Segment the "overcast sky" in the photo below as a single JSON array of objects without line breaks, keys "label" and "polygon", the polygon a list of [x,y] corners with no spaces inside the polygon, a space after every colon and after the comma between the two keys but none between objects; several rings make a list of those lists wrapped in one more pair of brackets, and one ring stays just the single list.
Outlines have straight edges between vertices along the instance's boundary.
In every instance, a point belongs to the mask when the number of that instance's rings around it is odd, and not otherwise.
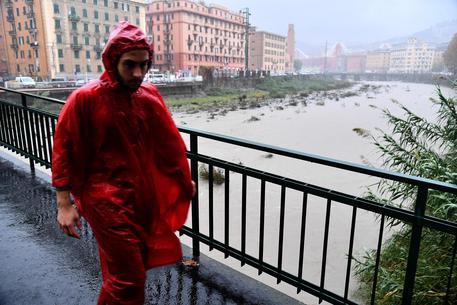
[{"label": "overcast sky", "polygon": [[271,0],[215,0],[205,2],[224,5],[234,11],[249,7],[251,14],[251,24],[256,26],[260,29],[284,35],[287,33],[287,27],[289,23],[295,24],[296,40],[315,45],[321,45],[327,40],[333,42],[342,42],[347,45],[365,42],[373,42],[410,34],[427,28],[439,22],[457,20],[457,0],[283,0],[279,1]]}]

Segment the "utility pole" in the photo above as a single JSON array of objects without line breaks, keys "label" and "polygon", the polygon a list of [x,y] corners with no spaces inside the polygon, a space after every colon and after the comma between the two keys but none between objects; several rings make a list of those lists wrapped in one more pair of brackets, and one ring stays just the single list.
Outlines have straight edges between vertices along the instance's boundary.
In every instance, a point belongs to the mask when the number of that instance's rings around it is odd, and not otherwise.
[{"label": "utility pole", "polygon": [[245,8],[244,12],[245,16],[245,70],[246,72],[249,68],[249,37],[250,29],[249,16],[251,15],[249,12],[249,8]]}]

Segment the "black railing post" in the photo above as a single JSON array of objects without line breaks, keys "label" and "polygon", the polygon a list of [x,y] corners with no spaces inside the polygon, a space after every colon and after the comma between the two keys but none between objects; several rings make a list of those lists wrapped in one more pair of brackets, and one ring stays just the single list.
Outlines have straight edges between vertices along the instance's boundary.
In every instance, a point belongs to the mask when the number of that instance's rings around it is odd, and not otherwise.
[{"label": "black railing post", "polygon": [[412,225],[410,244],[405,277],[404,284],[402,303],[404,305],[408,305],[412,304],[412,300],[414,291],[414,285],[417,267],[418,262],[422,231],[423,225],[423,219],[425,212],[426,205],[428,193],[428,188],[422,185],[418,186],[418,191],[415,206],[415,219]]},{"label": "black railing post", "polygon": [[[198,162],[196,158],[191,158],[191,168],[192,180],[195,182],[197,191],[196,194],[192,200],[192,229],[194,234],[199,234],[199,211],[198,180]],[[190,134],[190,151],[194,157],[198,155],[198,136],[194,134]],[[195,257],[199,257],[200,253],[200,246],[198,238],[194,236],[192,241],[193,255]]]},{"label": "black railing post", "polygon": [[32,156],[31,148],[32,146],[31,131],[29,117],[27,110],[27,108],[26,95],[22,94],[21,95],[21,100],[23,108],[26,132],[27,142],[27,153],[29,157],[29,162],[31,171],[34,172],[35,167],[34,166],[34,162],[31,156]]}]

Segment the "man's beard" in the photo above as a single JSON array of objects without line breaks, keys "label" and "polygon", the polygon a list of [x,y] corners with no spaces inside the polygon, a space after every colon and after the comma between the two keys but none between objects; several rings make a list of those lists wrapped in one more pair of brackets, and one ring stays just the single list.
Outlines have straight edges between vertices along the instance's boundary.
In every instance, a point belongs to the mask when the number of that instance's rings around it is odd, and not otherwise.
[{"label": "man's beard", "polygon": [[137,91],[140,86],[141,86],[143,79],[131,79],[130,81],[126,82],[120,77],[118,75],[118,82],[124,87],[130,91],[133,92]]}]

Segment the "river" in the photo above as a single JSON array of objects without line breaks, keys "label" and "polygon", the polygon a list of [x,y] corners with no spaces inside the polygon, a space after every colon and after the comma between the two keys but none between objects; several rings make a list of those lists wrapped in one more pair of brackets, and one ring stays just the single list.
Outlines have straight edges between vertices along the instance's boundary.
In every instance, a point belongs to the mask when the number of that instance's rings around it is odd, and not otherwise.
[{"label": "river", "polygon": [[[273,102],[260,108],[238,110],[220,114],[216,111],[194,113],[174,112],[173,116],[177,124],[217,133],[360,164],[369,164],[379,167],[382,163],[370,137],[363,137],[352,129],[359,128],[377,137],[380,133],[376,129],[389,130],[380,109],[387,109],[396,114],[402,113],[393,98],[411,109],[415,113],[430,120],[435,118],[430,97],[436,97],[436,86],[424,84],[393,82],[368,82],[343,90],[359,94],[336,100],[321,95],[307,98],[306,102],[287,99]],[[199,149],[202,153],[320,186],[359,196],[363,194],[369,184],[376,182],[374,178],[278,156],[268,156],[264,153],[223,144],[208,140],[200,140]],[[346,270],[352,208],[333,201],[331,209],[325,287],[338,294],[343,295]],[[320,280],[326,204],[325,199],[309,196],[308,207],[303,278],[319,286]],[[285,231],[283,260],[283,269],[297,275],[302,195],[296,192],[288,190],[286,194]],[[280,188],[267,183],[265,233],[265,260],[271,264],[277,266],[279,224]],[[257,257],[259,240],[259,214],[260,182],[248,179],[247,215],[247,253]],[[379,224],[374,214],[358,210],[354,246],[354,256],[360,259],[366,249],[375,249],[379,232]],[[231,173],[230,180],[230,241],[236,249],[241,249],[241,175]],[[214,191],[215,205],[215,237],[224,241],[224,186],[216,186]],[[206,180],[200,179],[199,195],[200,201],[201,232],[208,233],[208,189]],[[296,290],[285,284],[276,285],[276,281],[267,275],[261,275],[261,280],[308,304],[318,304],[317,299],[304,293],[296,294]],[[229,259],[224,260],[222,254],[210,252],[203,245],[202,252],[256,278],[258,270],[248,267],[239,268],[239,262]],[[352,277],[350,283],[350,296],[357,286],[356,278]],[[455,95],[450,88],[442,88],[445,95]],[[371,86],[369,91],[358,91],[362,85]],[[384,241],[392,233],[385,227]],[[183,240],[190,245],[190,240]]]}]

